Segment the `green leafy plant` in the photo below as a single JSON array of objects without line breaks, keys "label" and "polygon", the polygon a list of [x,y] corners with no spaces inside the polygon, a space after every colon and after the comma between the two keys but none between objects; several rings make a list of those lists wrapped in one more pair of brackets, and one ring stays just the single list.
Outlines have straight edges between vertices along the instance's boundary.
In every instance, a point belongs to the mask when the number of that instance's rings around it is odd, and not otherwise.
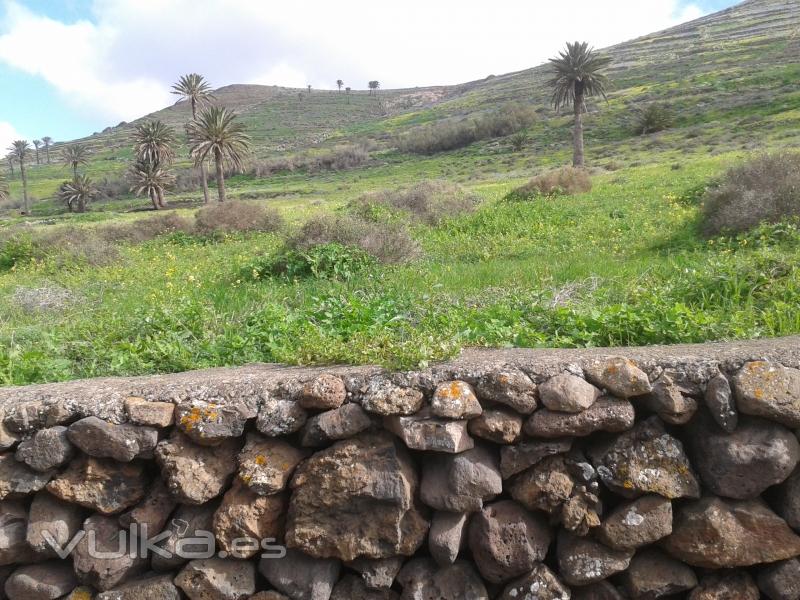
[{"label": "green leafy plant", "polygon": [[304,278],[349,280],[376,264],[375,259],[360,248],[334,243],[327,243],[304,250],[287,249],[278,256],[259,261],[245,268],[244,275],[252,280],[275,276],[284,276],[290,279]]}]

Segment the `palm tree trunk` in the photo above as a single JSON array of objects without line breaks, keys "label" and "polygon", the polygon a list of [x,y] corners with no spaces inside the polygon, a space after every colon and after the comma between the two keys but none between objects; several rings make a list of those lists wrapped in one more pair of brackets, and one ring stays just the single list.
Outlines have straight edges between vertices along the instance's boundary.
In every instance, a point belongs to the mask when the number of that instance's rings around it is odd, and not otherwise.
[{"label": "palm tree trunk", "polygon": [[73,180],[76,180],[78,175],[77,170],[77,166],[78,166],[77,162],[73,162]]},{"label": "palm tree trunk", "polygon": [[580,168],[584,166],[584,146],[583,123],[582,117],[583,113],[584,101],[583,94],[576,94],[574,105],[574,119],[573,142],[574,151],[573,158],[573,166]]},{"label": "palm tree trunk", "polygon": [[218,191],[219,201],[221,203],[226,201],[226,193],[224,180],[223,159],[221,152],[217,149],[215,152],[215,157],[216,175]]},{"label": "palm tree trunk", "polygon": [[[210,200],[209,193],[207,177],[207,170],[206,165],[204,160],[200,165],[200,169],[202,185],[204,201],[205,204],[208,204]],[[196,114],[197,104],[196,100],[193,96],[191,99],[191,104],[193,120],[196,120]]]},{"label": "palm tree trunk", "polygon": [[155,210],[159,210],[160,208],[157,195],[155,191],[151,189],[150,194],[150,198]]},{"label": "palm tree trunk", "polygon": [[49,145],[45,147],[46,157],[46,163],[49,164],[50,164]]},{"label": "palm tree trunk", "polygon": [[10,173],[11,177],[9,178],[13,179],[15,175],[14,166],[13,167],[13,162],[14,161],[10,160],[8,162],[10,169]]},{"label": "palm tree trunk", "polygon": [[29,201],[27,185],[27,179],[26,172],[23,161],[20,161],[20,169],[23,186],[23,203],[25,215],[29,213]]}]

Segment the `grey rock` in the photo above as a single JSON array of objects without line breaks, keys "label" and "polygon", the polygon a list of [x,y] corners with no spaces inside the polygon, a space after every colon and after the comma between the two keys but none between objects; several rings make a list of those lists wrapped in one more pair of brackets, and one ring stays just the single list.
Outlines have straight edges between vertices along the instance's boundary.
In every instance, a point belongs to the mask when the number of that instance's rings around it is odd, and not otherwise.
[{"label": "grey rock", "polygon": [[124,405],[129,421],[133,424],[161,428],[172,426],[174,422],[175,405],[170,402],[162,402],[148,401],[142,398],[134,397],[129,397],[124,401]]},{"label": "grey rock", "polygon": [[66,424],[76,419],[78,415],[78,407],[73,404],[57,398],[43,400],[33,400],[16,403],[6,409],[4,419],[5,426],[12,432],[25,434],[52,427]]},{"label": "grey rock", "polygon": [[153,428],[130,425],[116,425],[92,416],[80,420],[69,426],[68,435],[70,441],[88,455],[100,458],[112,458],[121,462],[129,462],[137,457],[152,458],[152,453],[158,441],[158,431]]},{"label": "grey rock", "polygon": [[26,536],[28,512],[20,501],[14,500],[0,501],[0,566],[29,562],[35,558],[32,549],[26,544]]},{"label": "grey rock", "polygon": [[294,400],[281,399],[269,397],[259,407],[256,423],[256,429],[268,437],[278,437],[291,434],[300,430],[307,421],[308,413],[298,404]]},{"label": "grey rock", "polygon": [[40,491],[34,497],[30,507],[26,535],[26,540],[30,547],[39,555],[45,557],[56,557],[56,552],[47,538],[51,540],[61,548],[65,548],[81,528],[86,511],[74,504],[62,501],[45,491]]},{"label": "grey rock", "polygon": [[181,600],[180,592],[174,584],[172,575],[155,575],[151,574],[128,582],[112,590],[97,595],[94,600]]},{"label": "grey rock", "polygon": [[434,509],[453,512],[474,512],[482,509],[484,501],[490,500],[503,491],[497,458],[487,449],[479,447],[457,454],[437,454],[428,458],[424,463],[420,491],[420,496],[423,502]]},{"label": "grey rock", "polygon": [[524,429],[527,434],[534,437],[551,438],[557,438],[573,436],[585,436],[598,431],[613,432],[621,432],[629,429],[634,426],[635,415],[633,406],[626,400],[603,396],[584,411],[577,413],[556,412],[545,408],[537,411],[526,421]]},{"label": "grey rock", "polygon": [[467,539],[467,525],[469,517],[469,513],[460,513],[437,511],[432,518],[428,539],[429,552],[435,561],[441,566],[446,566],[455,563],[459,553],[466,543]]},{"label": "grey rock", "polygon": [[313,410],[326,410],[335,409],[341,406],[344,402],[346,398],[347,392],[344,382],[340,377],[328,373],[324,373],[317,376],[304,384],[299,393],[297,399],[298,404],[303,408]]},{"label": "grey rock", "polygon": [[733,380],[736,400],[739,412],[776,421],[791,428],[800,428],[800,370],[784,367],[780,365],[763,361],[753,361],[745,364],[735,375]]},{"label": "grey rock", "polygon": [[435,416],[450,419],[469,419],[479,416],[482,412],[482,408],[472,388],[468,383],[461,381],[450,381],[438,384],[432,396],[430,405],[431,411]]},{"label": "grey rock", "polygon": [[468,426],[468,431],[474,436],[494,443],[508,445],[518,441],[522,432],[523,420],[521,416],[507,409],[487,409],[479,416],[470,420]]},{"label": "grey rock", "polygon": [[80,582],[102,591],[110,590],[144,571],[146,567],[146,560],[127,552],[119,552],[121,531],[115,518],[98,515],[87,518],[83,525],[83,529],[86,534],[77,544],[72,554],[75,573]]},{"label": "grey rock", "polygon": [[537,564],[525,575],[508,584],[497,600],[570,600],[571,592],[545,564]]},{"label": "grey rock", "polygon": [[403,589],[401,600],[427,600],[431,599],[442,600],[489,600],[489,596],[483,582],[468,563],[459,561],[452,565],[440,568],[430,559],[420,558],[409,561],[403,568],[398,576],[398,581]]},{"label": "grey rock", "polygon": [[673,514],[671,502],[663,497],[655,495],[646,495],[636,500],[619,506],[604,519],[597,532],[598,539],[608,546],[615,549],[634,549],[649,545],[671,534]]},{"label": "grey rock", "polygon": [[328,600],[339,577],[341,567],[338,560],[313,558],[297,550],[289,549],[284,558],[262,558],[259,563],[259,570],[271,585],[288,596],[293,600]]},{"label": "grey rock", "polygon": [[10,430],[6,425],[4,421],[5,417],[5,411],[0,407],[0,452],[4,451],[13,447],[21,437],[21,435]]},{"label": "grey rock", "polygon": [[347,575],[335,585],[330,600],[399,600],[399,596],[396,592],[386,589],[382,589],[378,590],[369,588],[362,580],[355,576],[351,575]]},{"label": "grey rock", "polygon": [[26,464],[35,471],[44,472],[60,467],[69,461],[74,456],[74,448],[67,438],[67,428],[63,426],[57,426],[38,431],[29,438],[22,441],[16,449],[16,459]]},{"label": "grey rock", "polygon": [[238,456],[239,471],[238,478],[257,494],[264,495],[279,493],[285,489],[295,469],[308,455],[307,451],[296,448],[287,442],[250,433],[244,447]]},{"label": "grey rock", "polygon": [[256,417],[256,412],[251,405],[245,402],[216,402],[201,400],[190,400],[177,405],[175,411],[175,419],[177,428],[195,443],[206,446],[216,446],[232,438],[238,438],[243,434],[245,425],[249,419]]},{"label": "grey rock", "polygon": [[457,421],[435,417],[428,407],[413,415],[384,417],[384,427],[401,438],[407,447],[416,450],[455,453],[459,453],[474,447],[474,440],[468,435],[467,421]]},{"label": "grey rock", "polygon": [[177,551],[180,546],[189,553],[201,551],[205,549],[183,542],[189,538],[195,538],[200,536],[200,532],[213,532],[213,517],[219,502],[212,501],[199,506],[191,505],[182,505],[178,507],[168,522],[166,529],[169,535],[157,544],[164,551],[164,555],[153,552],[151,560],[151,567],[157,571],[171,571],[179,568],[188,562]]},{"label": "grey rock", "polygon": [[[226,492],[220,506],[214,515],[213,529],[217,542],[228,557],[239,559],[247,559],[257,554],[262,549],[258,544],[265,540],[273,542],[282,537],[283,529],[283,520],[286,504],[284,495],[259,496],[244,484],[237,480],[231,489]],[[243,544],[241,540],[249,540]]]},{"label": "grey rock", "polygon": [[800,559],[795,558],[788,560],[782,561],[766,566],[758,573],[757,582],[759,588],[770,600],[800,600]]},{"label": "grey rock", "polygon": [[572,600],[626,600],[622,593],[608,581],[600,581],[586,586],[572,587]]},{"label": "grey rock", "polygon": [[675,425],[682,425],[688,423],[697,411],[698,403],[692,398],[685,394],[685,390],[678,385],[667,375],[663,375],[653,384],[651,393],[642,397],[641,402],[645,407],[654,412],[665,422]]},{"label": "grey rock", "polygon": [[256,580],[255,565],[251,562],[220,558],[210,558],[190,561],[177,576],[174,582],[186,595],[191,600],[245,600],[256,592]]},{"label": "grey rock", "polygon": [[547,457],[568,452],[574,443],[572,437],[542,441],[524,441],[518,444],[501,448],[500,453],[500,468],[503,479],[507,479],[527,469]]},{"label": "grey rock", "polygon": [[375,378],[371,380],[361,399],[361,405],[366,411],[384,416],[403,415],[410,415],[415,413],[422,407],[424,399],[422,392],[416,389],[398,386],[386,379]]},{"label": "grey rock", "polygon": [[373,419],[357,404],[351,403],[316,415],[307,421],[302,432],[301,440],[302,446],[316,447],[326,445],[334,441],[350,438],[371,427]]},{"label": "grey rock", "polygon": [[587,585],[607,578],[628,568],[633,552],[614,550],[588,537],[580,537],[563,530],[558,533],[557,550],[557,558],[560,576],[570,585]]},{"label": "grey rock", "polygon": [[760,594],[751,576],[745,571],[719,571],[705,576],[700,583],[688,596],[689,600],[759,600]]},{"label": "grey rock", "polygon": [[383,589],[391,587],[404,561],[404,557],[399,556],[381,559],[375,559],[359,558],[346,564],[347,566],[360,574],[366,588],[373,590],[378,589]]},{"label": "grey rock", "polygon": [[697,586],[698,580],[693,570],[684,564],[668,556],[658,548],[647,548],[636,554],[632,559],[629,567],[622,576],[623,586],[629,596],[634,599],[650,599],[673,595],[690,590]]},{"label": "grey rock", "polygon": [[55,471],[48,471],[43,473],[35,471],[26,465],[16,460],[12,453],[0,454],[0,500],[25,496],[42,489],[54,475]]},{"label": "grey rock", "polygon": [[22,566],[16,569],[5,583],[5,592],[10,600],[55,600],[71,592],[78,583],[70,563],[65,561],[50,561],[44,563]]},{"label": "grey rock", "polygon": [[588,380],[613,395],[625,399],[644,395],[650,393],[652,388],[646,373],[640,369],[635,362],[623,357],[611,357],[592,361],[584,370]]},{"label": "grey rock", "polygon": [[484,375],[479,379],[476,388],[478,397],[492,403],[503,404],[517,412],[526,415],[530,414],[537,408],[537,386],[526,374],[519,370],[510,368],[491,372]]},{"label": "grey rock", "polygon": [[539,385],[539,396],[544,406],[553,411],[576,413],[588,409],[601,395],[600,390],[580,377],[566,373],[555,376]]},{"label": "grey rock", "polygon": [[798,467],[783,483],[776,487],[773,499],[773,505],[776,511],[787,523],[791,527],[797,531],[800,531],[800,467]]},{"label": "grey rock", "polygon": [[729,380],[720,372],[709,381],[704,396],[705,404],[709,412],[718,426],[728,433],[732,432],[736,429],[738,422],[738,413],[734,399],[732,389]]},{"label": "grey rock", "polygon": [[168,489],[165,483],[159,477],[152,485],[143,501],[131,510],[121,515],[119,521],[124,528],[131,528],[134,524],[138,526],[139,535],[149,538],[157,535],[162,532],[169,517],[176,506],[177,502]]}]

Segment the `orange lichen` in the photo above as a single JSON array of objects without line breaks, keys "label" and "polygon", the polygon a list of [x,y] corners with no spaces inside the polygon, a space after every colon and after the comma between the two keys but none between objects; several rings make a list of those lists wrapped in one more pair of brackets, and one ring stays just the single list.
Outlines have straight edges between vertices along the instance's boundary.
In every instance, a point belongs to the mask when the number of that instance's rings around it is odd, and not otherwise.
[{"label": "orange lichen", "polygon": [[216,404],[209,404],[207,408],[193,407],[189,412],[182,416],[180,423],[185,429],[190,430],[201,423],[215,421],[219,416]]}]

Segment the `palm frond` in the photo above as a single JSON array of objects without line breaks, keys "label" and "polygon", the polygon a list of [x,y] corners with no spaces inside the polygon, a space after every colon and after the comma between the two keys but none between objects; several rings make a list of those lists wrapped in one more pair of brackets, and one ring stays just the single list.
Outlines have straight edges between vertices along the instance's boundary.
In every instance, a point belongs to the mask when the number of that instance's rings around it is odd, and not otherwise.
[{"label": "palm frond", "polygon": [[134,148],[139,161],[168,165],[174,160],[175,154],[173,146],[176,139],[175,132],[160,120],[148,120],[136,126],[134,133]]},{"label": "palm frond", "polygon": [[59,199],[71,209],[75,206],[85,206],[97,195],[98,191],[91,179],[84,175],[79,175],[72,180],[64,182],[60,187],[57,194]]},{"label": "palm frond", "polygon": [[250,137],[246,134],[244,125],[236,120],[235,113],[223,107],[212,106],[202,111],[197,118],[187,125],[187,130],[190,148],[190,153],[198,166],[209,158],[221,157],[225,163],[234,169],[239,170],[243,169],[243,162],[250,149]]},{"label": "palm frond", "polygon": [[203,106],[214,98],[211,87],[202,75],[195,73],[190,73],[180,77],[177,83],[172,86],[172,93],[178,95],[187,100],[193,100],[198,106]]},{"label": "palm frond", "polygon": [[566,44],[566,49],[560,52],[558,57],[550,59],[552,77],[548,82],[553,90],[552,103],[557,110],[564,106],[575,104],[577,98],[600,96],[606,99],[606,92],[609,84],[606,75],[602,72],[611,62],[610,57],[598,55],[586,42],[575,42]]},{"label": "palm frond", "polygon": [[137,161],[131,168],[129,172],[129,180],[131,183],[130,191],[136,195],[141,196],[145,195],[149,196],[162,194],[171,187],[175,180],[174,175],[157,163],[142,161]]},{"label": "palm frond", "polygon": [[79,144],[71,144],[64,147],[62,151],[62,158],[65,165],[73,167],[88,164],[89,152],[86,146]]},{"label": "palm frond", "polygon": [[30,151],[31,147],[28,141],[24,140],[15,140],[8,149],[10,153],[18,162],[23,163],[27,157]]}]

